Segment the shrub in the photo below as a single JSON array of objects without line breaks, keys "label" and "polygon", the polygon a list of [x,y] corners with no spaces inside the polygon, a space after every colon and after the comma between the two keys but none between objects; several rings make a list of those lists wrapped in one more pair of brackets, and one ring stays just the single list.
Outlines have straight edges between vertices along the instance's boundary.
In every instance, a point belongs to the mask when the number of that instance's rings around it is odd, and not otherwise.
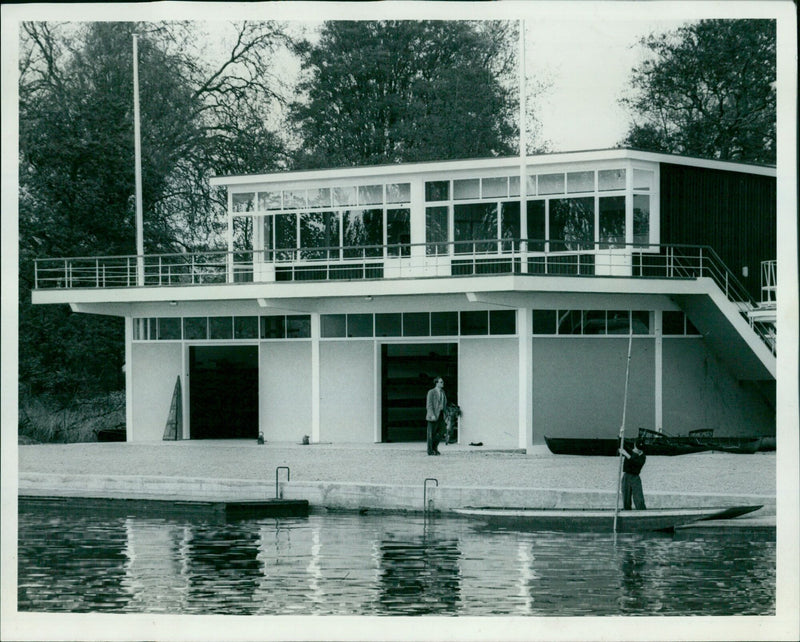
[{"label": "shrub", "polygon": [[47,396],[20,396],[18,430],[20,443],[71,443],[96,441],[98,430],[125,427],[125,397],[124,392],[115,392],[87,399],[74,400],[64,405]]}]

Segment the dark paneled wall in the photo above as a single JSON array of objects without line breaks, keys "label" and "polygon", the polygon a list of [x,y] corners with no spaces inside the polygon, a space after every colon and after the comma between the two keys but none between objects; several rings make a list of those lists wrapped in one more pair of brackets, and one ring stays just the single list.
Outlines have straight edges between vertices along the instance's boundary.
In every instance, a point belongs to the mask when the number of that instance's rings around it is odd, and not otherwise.
[{"label": "dark paneled wall", "polygon": [[[761,299],[760,281],[761,261],[775,259],[777,251],[776,212],[776,178],[770,177],[662,163],[660,169],[660,230],[662,243],[709,245],[713,248],[740,282],[746,287],[757,302]],[[749,277],[744,277],[742,273],[743,266],[749,267]]]}]

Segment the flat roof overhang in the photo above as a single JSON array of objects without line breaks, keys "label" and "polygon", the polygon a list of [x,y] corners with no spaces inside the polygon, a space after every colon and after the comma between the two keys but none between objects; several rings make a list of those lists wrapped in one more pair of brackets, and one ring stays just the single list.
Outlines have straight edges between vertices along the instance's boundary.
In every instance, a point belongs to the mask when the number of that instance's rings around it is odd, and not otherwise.
[{"label": "flat roof overhang", "polygon": [[177,316],[273,313],[294,313],[389,312],[407,309],[410,304],[431,309],[443,309],[456,303],[493,307],[568,308],[584,309],[640,306],[644,309],[652,307],[683,309],[714,351],[738,379],[774,379],[776,375],[776,357],[752,330],[734,303],[730,302],[710,278],[680,279],[514,275],[385,279],[375,280],[260,283],[92,289],[50,289],[33,291],[32,298],[34,304],[69,304],[75,312],[120,316]]},{"label": "flat roof overhang", "polygon": [[[217,176],[210,179],[210,185],[231,187],[270,183],[300,182],[338,179],[347,180],[362,177],[391,177],[448,172],[455,173],[474,170],[507,168],[518,172],[521,164],[519,157],[474,159],[379,165],[296,171],[286,171],[248,175]],[[634,160],[658,163],[666,163],[776,177],[777,173],[775,167],[706,159],[620,148],[552,153],[528,156],[524,163],[530,167],[618,160]]]}]

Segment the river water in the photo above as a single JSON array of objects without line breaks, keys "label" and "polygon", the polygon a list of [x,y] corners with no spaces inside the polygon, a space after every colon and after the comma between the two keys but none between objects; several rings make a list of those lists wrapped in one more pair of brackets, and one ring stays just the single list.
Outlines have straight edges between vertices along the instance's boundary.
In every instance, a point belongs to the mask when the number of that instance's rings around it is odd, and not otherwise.
[{"label": "river water", "polygon": [[488,529],[466,519],[399,515],[313,514],[307,518],[256,519],[233,521],[134,515],[121,516],[20,508],[18,528],[18,610],[35,612],[284,615],[330,614],[335,615],[775,615],[775,532],[739,531],[663,534],[610,534],[533,532]]}]

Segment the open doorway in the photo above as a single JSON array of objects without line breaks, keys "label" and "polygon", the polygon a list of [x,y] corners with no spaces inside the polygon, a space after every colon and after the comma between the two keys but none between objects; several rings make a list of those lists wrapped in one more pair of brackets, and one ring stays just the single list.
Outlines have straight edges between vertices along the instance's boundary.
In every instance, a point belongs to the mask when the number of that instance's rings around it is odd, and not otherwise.
[{"label": "open doorway", "polygon": [[[382,431],[381,438],[383,442],[393,442],[426,441],[426,396],[436,375],[444,378],[448,402],[457,403],[458,395],[458,345],[453,343],[403,344],[386,343],[381,346]],[[457,439],[457,432],[452,438]]]},{"label": "open doorway", "polygon": [[258,438],[258,346],[189,346],[190,366],[190,438],[197,439]]}]

